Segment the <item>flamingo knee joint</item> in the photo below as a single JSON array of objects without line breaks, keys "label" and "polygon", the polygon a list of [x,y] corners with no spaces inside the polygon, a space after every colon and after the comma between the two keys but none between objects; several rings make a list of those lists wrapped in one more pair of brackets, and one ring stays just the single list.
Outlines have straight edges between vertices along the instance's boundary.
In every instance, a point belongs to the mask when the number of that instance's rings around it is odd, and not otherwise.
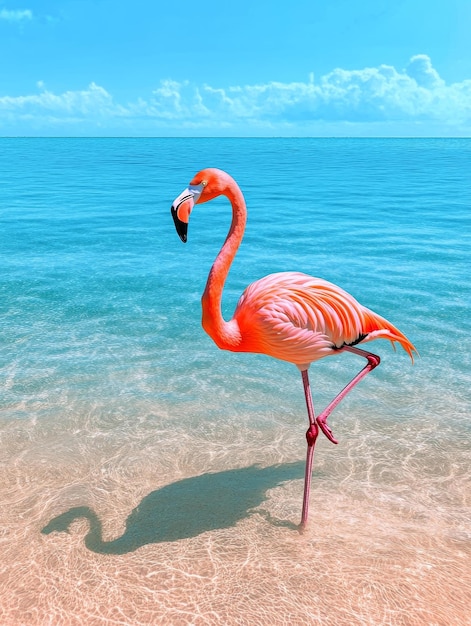
[{"label": "flamingo knee joint", "polygon": [[371,370],[378,366],[380,364],[381,360],[379,356],[372,354],[368,354],[367,359]]}]

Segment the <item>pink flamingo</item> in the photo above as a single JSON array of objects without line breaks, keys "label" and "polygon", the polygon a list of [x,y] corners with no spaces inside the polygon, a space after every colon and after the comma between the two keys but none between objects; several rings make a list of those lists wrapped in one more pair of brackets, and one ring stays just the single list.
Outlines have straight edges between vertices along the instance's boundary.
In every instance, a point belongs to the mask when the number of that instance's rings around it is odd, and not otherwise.
[{"label": "pink flamingo", "polygon": [[[347,394],[372,370],[381,362],[379,357],[356,347],[357,344],[381,338],[400,344],[412,359],[416,349],[406,336],[385,319],[358,303],[351,295],[332,283],[297,272],[286,272],[271,274],[249,285],[240,298],[232,319],[225,322],[221,312],[222,293],[229,270],[244,234],[247,213],[244,197],[235,180],[222,170],[210,168],[201,171],[194,177],[187,189],[177,197],[171,208],[176,230],[182,241],[186,243],[189,218],[194,205],[209,201],[220,195],[226,196],[231,203],[233,215],[229,233],[210,271],[202,300],[202,326],[219,348],[236,352],[261,353],[296,364],[301,372],[309,422],[306,434],[307,448],[301,528],[307,524],[314,446],[320,429],[331,442],[338,444],[327,422],[329,415]],[[342,352],[350,352],[364,357],[368,362],[359,372],[316,418],[313,405],[308,373],[311,362]]]}]

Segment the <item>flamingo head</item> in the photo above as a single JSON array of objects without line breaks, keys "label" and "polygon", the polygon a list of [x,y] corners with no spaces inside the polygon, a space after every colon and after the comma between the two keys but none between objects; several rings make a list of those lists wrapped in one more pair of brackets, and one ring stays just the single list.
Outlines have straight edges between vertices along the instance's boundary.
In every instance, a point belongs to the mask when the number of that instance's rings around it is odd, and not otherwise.
[{"label": "flamingo head", "polygon": [[195,204],[209,201],[216,197],[225,193],[229,185],[234,182],[230,176],[221,170],[214,168],[207,168],[200,171],[192,180],[189,185],[174,201],[171,208],[171,212],[177,233],[183,242],[187,242],[187,233],[190,214]]}]

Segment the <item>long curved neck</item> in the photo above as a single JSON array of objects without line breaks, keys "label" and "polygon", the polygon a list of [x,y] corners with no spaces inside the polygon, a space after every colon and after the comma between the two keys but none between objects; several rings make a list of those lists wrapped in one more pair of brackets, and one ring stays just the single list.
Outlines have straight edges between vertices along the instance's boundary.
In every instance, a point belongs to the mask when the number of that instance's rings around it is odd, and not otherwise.
[{"label": "long curved neck", "polygon": [[223,319],[221,308],[222,295],[225,282],[231,265],[241,242],[245,229],[247,212],[244,198],[238,186],[234,183],[223,193],[231,201],[232,209],[232,222],[226,239],[210,271],[202,299],[202,306],[203,314],[202,325],[205,330],[219,347],[223,349],[234,349],[239,343],[241,338],[237,324],[234,320],[227,322]]}]

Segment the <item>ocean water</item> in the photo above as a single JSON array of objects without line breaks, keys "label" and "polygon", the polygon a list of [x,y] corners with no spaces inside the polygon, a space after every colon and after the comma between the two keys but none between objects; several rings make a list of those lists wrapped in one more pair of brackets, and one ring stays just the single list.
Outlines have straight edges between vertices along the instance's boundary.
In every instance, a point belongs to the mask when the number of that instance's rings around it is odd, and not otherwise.
[{"label": "ocean water", "polygon": [[[0,622],[2,626],[77,625],[286,625],[459,626],[470,623],[470,333],[471,139],[0,139],[0,474]],[[309,527],[299,533],[307,421],[300,374],[294,366],[259,355],[223,353],[201,329],[200,298],[210,266],[230,226],[230,205],[222,198],[194,209],[185,246],[176,236],[169,207],[199,169],[210,166],[225,169],[239,182],[249,207],[246,234],[226,284],[223,308],[228,319],[245,285],[271,272],[296,269],[335,282],[400,328],[415,344],[421,356],[412,365],[407,355],[383,340],[367,344],[383,361],[334,412],[330,421],[339,446],[320,437],[316,446]],[[357,356],[344,354],[312,364],[310,372],[315,407],[320,410],[364,364]]]}]

